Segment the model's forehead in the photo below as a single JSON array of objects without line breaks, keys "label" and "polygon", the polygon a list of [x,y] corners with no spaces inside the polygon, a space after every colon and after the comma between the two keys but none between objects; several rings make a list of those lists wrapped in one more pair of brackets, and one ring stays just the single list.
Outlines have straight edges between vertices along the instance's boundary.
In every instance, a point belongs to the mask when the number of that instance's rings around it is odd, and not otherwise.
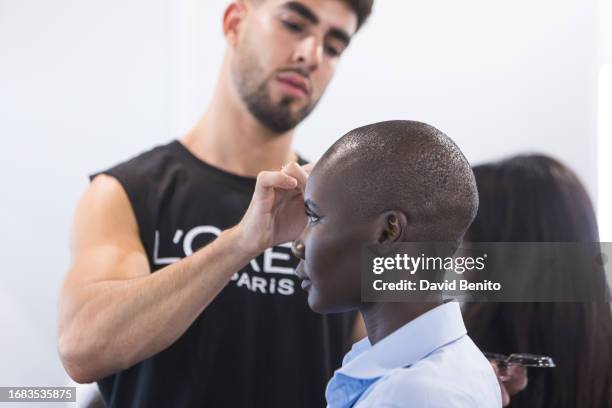
[{"label": "model's forehead", "polygon": [[322,195],[319,191],[324,187],[325,179],[325,174],[320,174],[323,172],[319,169],[317,164],[313,169],[308,178],[306,184],[304,196],[305,200],[315,201],[318,197]]},{"label": "model's forehead", "polygon": [[310,200],[319,207],[322,211],[329,212],[343,209],[346,205],[344,194],[348,186],[349,180],[345,180],[337,171],[337,167],[333,166],[327,166],[326,163],[318,163],[314,168],[307,181],[305,192],[305,199]]}]

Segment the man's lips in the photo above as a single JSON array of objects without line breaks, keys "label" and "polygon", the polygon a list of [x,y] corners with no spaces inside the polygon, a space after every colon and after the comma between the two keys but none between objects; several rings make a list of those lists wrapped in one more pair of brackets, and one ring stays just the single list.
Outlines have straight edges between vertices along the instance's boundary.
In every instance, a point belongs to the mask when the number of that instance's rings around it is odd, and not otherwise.
[{"label": "man's lips", "polygon": [[306,96],[310,94],[310,88],[308,80],[299,74],[289,73],[279,74],[276,79],[282,84],[286,86],[290,90],[292,90],[296,93]]}]

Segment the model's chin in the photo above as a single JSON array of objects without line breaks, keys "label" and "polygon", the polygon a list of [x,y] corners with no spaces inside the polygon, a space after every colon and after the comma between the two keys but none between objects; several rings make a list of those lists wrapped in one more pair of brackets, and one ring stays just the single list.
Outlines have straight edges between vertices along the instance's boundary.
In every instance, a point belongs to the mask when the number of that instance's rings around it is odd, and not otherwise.
[{"label": "model's chin", "polygon": [[322,296],[315,290],[311,287],[308,293],[308,303],[310,308],[316,313],[323,314],[336,313],[340,313],[350,311],[355,309],[355,305],[350,305],[340,304],[329,300]]},{"label": "model's chin", "polygon": [[317,301],[312,300],[312,296],[309,292],[308,301],[308,302],[310,309],[316,313],[323,314],[329,313],[322,303]]}]

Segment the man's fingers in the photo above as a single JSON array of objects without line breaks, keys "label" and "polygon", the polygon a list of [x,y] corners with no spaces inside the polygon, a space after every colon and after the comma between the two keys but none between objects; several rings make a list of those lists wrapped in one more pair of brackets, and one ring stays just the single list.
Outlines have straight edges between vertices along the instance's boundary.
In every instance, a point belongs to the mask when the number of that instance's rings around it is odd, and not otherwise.
[{"label": "man's fingers", "polygon": [[299,186],[302,191],[305,189],[306,183],[308,177],[308,173],[301,167],[295,162],[291,162],[283,167],[282,172],[287,175],[297,180]]},{"label": "man's fingers", "polygon": [[257,177],[256,188],[256,192],[264,192],[268,188],[278,188],[288,190],[295,189],[298,185],[298,180],[291,176],[282,172],[278,172],[264,171],[259,173]]},{"label": "man's fingers", "polygon": [[315,165],[315,163],[309,163],[302,166],[301,167],[309,176],[311,172]]}]

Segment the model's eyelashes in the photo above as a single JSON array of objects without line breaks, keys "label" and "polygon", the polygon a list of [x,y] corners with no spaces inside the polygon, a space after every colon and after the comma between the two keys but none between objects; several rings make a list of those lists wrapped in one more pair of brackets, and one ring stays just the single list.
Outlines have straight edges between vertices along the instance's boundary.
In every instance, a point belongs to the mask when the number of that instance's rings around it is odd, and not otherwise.
[{"label": "model's eyelashes", "polygon": [[315,213],[308,209],[306,209],[305,212],[308,218],[309,222],[309,223],[314,224],[320,221],[321,217],[315,214]]}]

